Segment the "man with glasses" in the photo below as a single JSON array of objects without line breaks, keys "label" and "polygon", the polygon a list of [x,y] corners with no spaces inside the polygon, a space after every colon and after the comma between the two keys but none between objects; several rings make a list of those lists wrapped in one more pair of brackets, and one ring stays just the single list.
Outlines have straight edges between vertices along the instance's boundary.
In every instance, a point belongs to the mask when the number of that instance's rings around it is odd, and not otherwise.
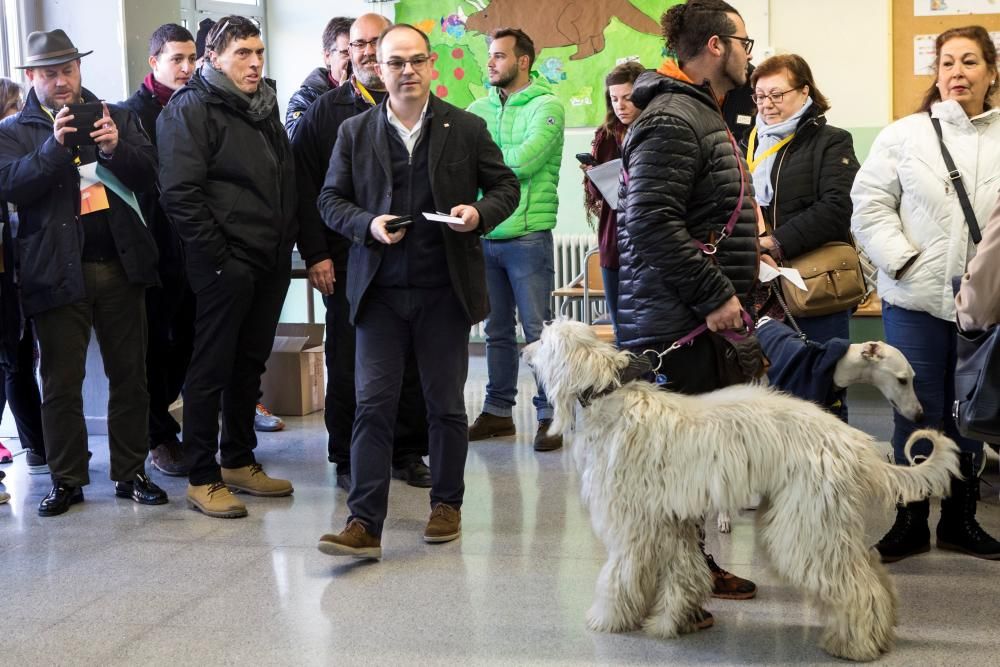
[{"label": "man with glasses", "polygon": [[[355,393],[355,331],[350,319],[347,297],[349,240],[324,224],[316,205],[328,168],[339,128],[348,119],[366,111],[384,100],[386,92],[376,67],[378,35],[392,23],[379,14],[364,14],[350,26],[350,47],[353,72],[347,82],[322,97],[306,111],[292,140],[296,163],[299,200],[299,234],[297,243],[312,285],[321,293],[326,309],[325,355],[327,371],[325,421],[328,434],[328,460],[336,465],[336,485],[346,491],[351,490],[350,448],[356,408]],[[430,471],[421,458],[427,454],[427,435],[426,412],[415,362],[410,355],[403,373],[403,385],[394,437],[392,464],[394,477],[404,480],[412,486],[426,488],[431,485]]]},{"label": "man with glasses", "polygon": [[[621,256],[619,295],[619,343],[625,350],[662,352],[704,324],[713,333],[697,336],[691,343],[662,356],[660,371],[669,390],[695,395],[725,386],[718,370],[719,340],[713,332],[741,329],[759,264],[756,217],[746,164],[720,113],[719,101],[733,88],[743,85],[753,44],[737,11],[723,0],[691,0],[671,7],[661,18],[667,48],[676,54],[676,61],[667,61],[659,71],[641,74],[633,87],[632,102],[644,111],[631,127],[622,150],[624,189],[619,208],[618,246]],[[755,596],[757,586],[722,569],[706,554],[716,598],[745,599]],[[710,626],[714,619],[702,609],[693,620],[701,628]]]},{"label": "man with glasses", "polygon": [[[468,369],[468,340],[471,325],[482,320],[490,308],[485,285],[483,252],[478,237],[506,219],[518,204],[518,178],[506,167],[482,120],[431,95],[434,65],[427,35],[403,23],[384,30],[378,41],[379,70],[388,92],[382,104],[342,124],[318,204],[325,223],[352,242],[347,291],[351,317],[357,331],[357,410],[351,449],[352,486],[348,498],[350,516],[343,532],[321,536],[318,548],[326,554],[381,558],[381,533],[387,510],[393,430],[405,361],[411,348],[418,363],[429,425],[432,484],[430,495],[432,511],[423,536],[427,543],[449,542],[460,536],[468,437],[464,390]],[[450,217],[443,222],[424,217],[437,211]]]},{"label": "man with glasses", "polygon": [[349,45],[349,32],[354,19],[343,17],[333,17],[324,28],[322,39],[324,66],[314,69],[306,78],[299,89],[290,97],[286,112],[285,128],[290,140],[294,139],[295,132],[303,113],[321,96],[346,81],[351,71],[351,62]]},{"label": "man with glasses", "polygon": [[[279,117],[275,89],[263,76],[264,46],[258,25],[246,17],[226,16],[207,35],[205,61],[185,86],[176,92],[157,120],[160,166],[161,204],[183,240],[188,280],[196,296],[194,351],[184,386],[183,440],[189,467],[188,504],[210,517],[229,518],[247,516],[246,506],[232,495],[230,488],[256,496],[286,496],[294,492],[290,481],[270,478],[255,459],[254,417],[259,388],[290,279],[292,246],[295,239],[296,197],[294,166],[290,147]],[[221,442],[219,438],[219,405],[222,409]]]},{"label": "man with glasses", "polygon": [[[558,184],[564,137],[564,108],[545,79],[531,75],[536,49],[529,35],[516,28],[504,28],[491,33],[487,74],[491,85],[488,95],[473,102],[468,110],[484,119],[508,166],[516,173],[521,185],[520,203],[512,215],[483,238],[491,310],[485,324],[488,382],[482,411],[470,428],[468,437],[473,441],[516,434],[512,415],[517,393],[519,354],[517,343],[517,318],[521,324],[527,344],[539,339],[545,321],[551,319],[551,294],[554,288],[553,228],[556,224],[558,204]],[[538,423],[533,442],[535,451],[550,451],[562,447],[562,436],[547,434],[554,411],[537,382],[534,401]]]}]

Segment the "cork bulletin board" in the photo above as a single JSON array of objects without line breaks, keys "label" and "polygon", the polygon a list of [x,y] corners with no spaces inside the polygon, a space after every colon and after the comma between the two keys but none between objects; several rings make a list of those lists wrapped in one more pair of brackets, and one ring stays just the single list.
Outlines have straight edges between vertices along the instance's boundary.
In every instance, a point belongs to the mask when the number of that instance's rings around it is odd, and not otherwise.
[{"label": "cork bulletin board", "polygon": [[[936,0],[892,0],[892,26],[893,118],[897,119],[916,111],[926,91],[934,81],[932,74],[915,74],[915,68],[924,63],[915,53],[915,44],[923,36],[935,36],[947,29],[976,24],[981,25],[991,32],[1000,31],[1000,4],[970,2],[966,0],[968,6],[996,7],[997,13],[951,14],[944,10],[939,14],[927,16],[917,14],[916,8],[922,7],[929,12],[935,11],[934,7],[947,7],[949,3]],[[951,6],[962,5],[961,0],[952,0]],[[934,44],[927,39],[920,42],[925,46],[929,43],[932,49]]]}]

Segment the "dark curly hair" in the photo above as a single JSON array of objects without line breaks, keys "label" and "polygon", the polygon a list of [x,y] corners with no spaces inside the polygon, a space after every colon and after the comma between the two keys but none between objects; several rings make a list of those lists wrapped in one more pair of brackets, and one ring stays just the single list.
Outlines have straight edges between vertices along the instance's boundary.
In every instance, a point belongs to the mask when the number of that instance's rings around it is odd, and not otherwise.
[{"label": "dark curly hair", "polygon": [[686,3],[674,5],[661,16],[662,33],[668,49],[675,54],[678,65],[682,67],[687,62],[700,54],[711,37],[717,35],[731,35],[736,31],[736,25],[727,14],[740,14],[737,10],[722,0],[690,0]]}]

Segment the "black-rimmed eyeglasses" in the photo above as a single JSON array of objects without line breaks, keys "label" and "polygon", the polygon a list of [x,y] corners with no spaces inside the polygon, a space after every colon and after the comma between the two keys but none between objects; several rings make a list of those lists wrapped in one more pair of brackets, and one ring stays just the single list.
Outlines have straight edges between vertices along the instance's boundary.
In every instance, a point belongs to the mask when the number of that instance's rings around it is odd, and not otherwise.
[{"label": "black-rimmed eyeglasses", "polygon": [[746,54],[750,55],[753,49],[754,44],[754,40],[750,38],[746,37],[742,37],[734,35],[718,35],[718,37],[728,39],[733,39],[739,41],[743,44]]},{"label": "black-rimmed eyeglasses", "polygon": [[369,45],[373,48],[377,48],[378,37],[370,40],[356,40],[349,42],[349,46],[356,49],[361,50],[365,50]]}]

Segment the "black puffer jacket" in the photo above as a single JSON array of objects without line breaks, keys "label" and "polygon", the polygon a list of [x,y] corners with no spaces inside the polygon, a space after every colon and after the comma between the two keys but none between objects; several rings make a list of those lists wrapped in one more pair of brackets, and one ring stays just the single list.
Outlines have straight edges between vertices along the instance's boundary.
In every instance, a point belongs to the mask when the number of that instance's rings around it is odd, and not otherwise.
[{"label": "black puffer jacket", "polygon": [[752,186],[746,174],[741,211],[732,237],[721,242],[714,257],[705,256],[692,239],[708,243],[722,231],[739,201],[742,157],[730,140],[727,128],[711,90],[652,72],[641,74],[633,89],[633,102],[644,111],[629,129],[623,149],[623,177],[620,191],[618,241],[621,258],[619,294],[619,343],[624,347],[674,342],[705,321],[706,316],[736,293],[745,303],[757,276],[758,251]]},{"label": "black puffer jacket", "polygon": [[327,68],[320,67],[315,69],[306,77],[301,86],[289,99],[286,112],[285,127],[289,140],[293,140],[300,119],[307,109],[324,94],[333,88]]},{"label": "black puffer jacket", "polygon": [[[187,84],[175,93],[157,121],[158,150],[163,159],[159,173],[161,192],[160,202],[183,241],[189,283],[196,293],[215,280],[226,261],[236,260],[262,271],[273,271],[289,259],[297,231],[294,159],[275,104],[272,114],[257,123],[248,115],[245,102],[211,87],[197,71]],[[266,79],[261,85],[271,85]]]},{"label": "black puffer jacket", "polygon": [[812,106],[799,122],[794,138],[777,153],[770,176],[774,194],[770,206],[764,208],[765,215],[774,227],[774,236],[781,246],[783,258],[791,259],[831,241],[850,241],[852,206],[850,192],[856,174],[860,166],[854,152],[852,137],[847,131],[828,125],[825,116]]}]

